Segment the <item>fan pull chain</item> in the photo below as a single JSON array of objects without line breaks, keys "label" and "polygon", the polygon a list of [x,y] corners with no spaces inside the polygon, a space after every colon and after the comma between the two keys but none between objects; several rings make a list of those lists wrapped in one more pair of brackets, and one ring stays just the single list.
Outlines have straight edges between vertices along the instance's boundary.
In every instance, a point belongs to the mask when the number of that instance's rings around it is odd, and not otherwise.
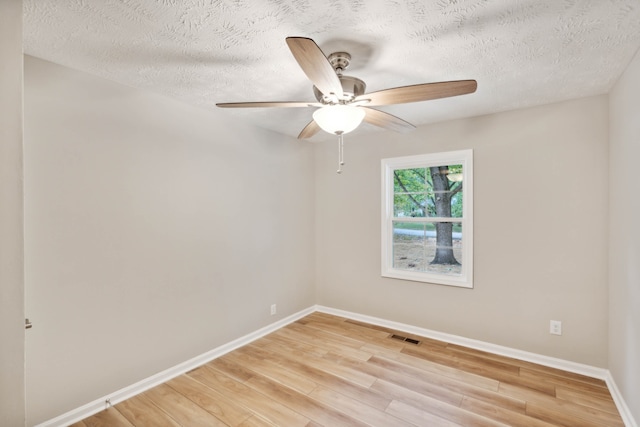
[{"label": "fan pull chain", "polygon": [[337,172],[338,174],[342,173],[342,165],[344,165],[344,146],[343,133],[341,132],[336,132],[338,135],[338,168]]}]

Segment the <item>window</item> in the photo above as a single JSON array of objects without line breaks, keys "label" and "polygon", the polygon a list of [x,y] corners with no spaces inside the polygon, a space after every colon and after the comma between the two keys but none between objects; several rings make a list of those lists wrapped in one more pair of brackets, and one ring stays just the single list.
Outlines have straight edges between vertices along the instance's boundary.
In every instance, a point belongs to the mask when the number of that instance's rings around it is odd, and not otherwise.
[{"label": "window", "polygon": [[473,273],[473,220],[472,150],[459,151],[394,158],[382,159],[382,276],[395,278],[471,288]]}]

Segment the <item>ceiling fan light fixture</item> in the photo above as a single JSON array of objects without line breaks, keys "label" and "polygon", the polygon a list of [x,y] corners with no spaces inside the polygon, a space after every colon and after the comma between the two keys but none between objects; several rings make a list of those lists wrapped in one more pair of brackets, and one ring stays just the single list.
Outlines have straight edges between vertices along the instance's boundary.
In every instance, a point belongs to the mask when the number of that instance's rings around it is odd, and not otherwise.
[{"label": "ceiling fan light fixture", "polygon": [[328,105],[316,110],[313,114],[313,119],[324,131],[333,134],[346,134],[356,129],[361,124],[366,114],[364,109],[355,106],[343,105]]}]

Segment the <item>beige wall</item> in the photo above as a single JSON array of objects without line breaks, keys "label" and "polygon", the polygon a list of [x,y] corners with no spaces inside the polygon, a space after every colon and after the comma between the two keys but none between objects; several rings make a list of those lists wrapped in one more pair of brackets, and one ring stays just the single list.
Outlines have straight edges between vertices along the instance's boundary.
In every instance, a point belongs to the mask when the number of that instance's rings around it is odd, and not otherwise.
[{"label": "beige wall", "polygon": [[[609,113],[608,97],[603,96],[421,127],[409,135],[381,132],[367,135],[347,134],[345,173],[335,174],[335,140],[328,138],[313,149],[296,141],[229,121],[221,113],[202,110],[143,91],[131,89],[37,59],[25,57],[25,204],[27,309],[36,326],[27,336],[28,425],[43,421],[195,356],[312,304],[316,303],[555,357],[610,368],[636,419],[640,419],[640,369],[638,262],[640,235],[632,220],[640,214],[633,160],[639,158],[638,78],[640,61],[637,57],[612,92]],[[471,148],[475,151],[475,288],[471,290],[380,277],[380,158]],[[2,212],[1,224],[19,232],[21,194],[10,184],[15,206]],[[3,120],[12,120],[15,128],[18,101],[0,103]],[[549,319],[563,320],[563,334],[559,337],[548,334]],[[21,258],[20,236],[16,233],[9,253]],[[18,165],[17,139],[13,139],[11,165]],[[269,304],[278,303],[278,316],[269,316]],[[21,307],[12,316],[22,322]],[[3,88],[18,88],[0,79]],[[5,37],[0,42],[5,60]],[[4,293],[2,315],[7,314]]]},{"label": "beige wall", "polygon": [[[349,134],[345,138],[346,166],[341,176],[335,173],[335,141],[316,145],[316,239],[318,300],[320,304],[541,354],[602,367],[607,367],[607,172],[608,107],[606,95],[534,108],[424,126],[408,135],[383,132],[366,135]],[[380,159],[421,153],[456,150],[474,148],[475,200],[475,286],[473,290],[385,278],[380,277]],[[563,336],[549,335],[550,319],[563,321]]]},{"label": "beige wall", "polygon": [[23,137],[22,112],[22,0],[0,1],[0,261],[0,404],[0,424],[4,426],[24,426],[25,412],[24,359],[24,288],[23,265],[23,158],[22,141]]},{"label": "beige wall", "polygon": [[[222,112],[199,109],[156,95],[116,84],[31,57],[25,57],[25,248],[27,307],[35,326],[27,340],[27,417],[30,425],[53,417],[175,365],[314,304],[314,185],[312,148],[293,139],[254,129],[228,119]],[[277,303],[278,315],[270,316],[270,304]]]},{"label": "beige wall", "polygon": [[610,192],[609,231],[610,235],[609,248],[609,336],[609,368],[635,419],[640,421],[640,226],[640,179],[638,175],[638,163],[640,156],[640,53],[638,53],[610,94]]}]

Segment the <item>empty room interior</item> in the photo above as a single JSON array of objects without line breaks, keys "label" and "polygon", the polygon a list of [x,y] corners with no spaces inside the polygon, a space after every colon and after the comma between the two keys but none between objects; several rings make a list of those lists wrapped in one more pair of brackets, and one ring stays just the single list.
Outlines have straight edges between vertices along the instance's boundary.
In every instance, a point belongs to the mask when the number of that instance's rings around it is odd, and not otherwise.
[{"label": "empty room interior", "polygon": [[[635,174],[640,153],[640,4],[636,1],[547,0],[297,1],[9,0],[0,2],[0,145],[1,195],[0,290],[0,425],[26,426],[101,425],[95,415],[115,412],[138,394],[149,402],[187,382],[203,388],[205,368],[222,376],[224,360],[237,365],[247,377],[235,402],[244,410],[234,423],[218,416],[219,424],[192,424],[173,417],[168,425],[284,425],[249,407],[242,397],[270,395],[266,384],[285,384],[294,376],[305,386],[283,389],[315,408],[327,407],[324,419],[294,408],[290,425],[329,425],[329,415],[356,425],[517,425],[616,425],[637,426],[640,419],[640,224],[640,177]],[[554,415],[544,401],[510,395],[512,407],[480,413],[485,394],[467,394],[429,410],[414,393],[404,401],[393,380],[426,364],[443,376],[449,363],[486,380],[474,358],[494,361],[495,396],[522,389],[509,381],[538,364],[577,378],[587,395],[568,407],[585,409],[581,415]],[[362,397],[363,413],[340,406],[355,398],[321,376],[304,378],[293,368],[306,362],[330,376],[353,378]],[[362,114],[354,131],[326,130],[321,112],[340,107]],[[457,259],[439,262],[424,255],[427,246],[451,248]],[[595,404],[593,377],[610,396],[611,406]],[[314,355],[295,358],[277,349],[286,341]],[[552,388],[553,399],[570,399],[572,387]],[[422,172],[421,190],[409,190],[409,174]],[[396,363],[421,358],[404,373],[391,373]],[[452,195],[443,209],[437,181]],[[546,387],[561,381],[549,373],[541,382]],[[274,377],[260,375],[262,366],[273,367]],[[339,96],[329,87],[336,84],[346,92]],[[390,390],[398,393],[384,402],[382,395]],[[449,175],[440,182],[435,168]]]}]

